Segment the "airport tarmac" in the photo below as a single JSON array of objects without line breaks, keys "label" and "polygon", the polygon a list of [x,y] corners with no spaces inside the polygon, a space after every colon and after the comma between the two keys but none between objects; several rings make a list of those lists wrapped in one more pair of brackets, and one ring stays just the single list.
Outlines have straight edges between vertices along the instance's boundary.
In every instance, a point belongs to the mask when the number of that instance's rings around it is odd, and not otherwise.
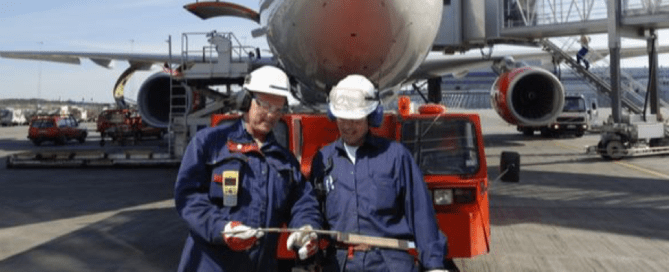
[{"label": "airport tarmac", "polygon": [[[490,187],[491,253],[470,259],[455,259],[461,271],[666,271],[669,266],[669,169],[669,156],[634,157],[618,161],[606,161],[595,155],[585,155],[585,146],[597,144],[600,135],[587,133],[584,137],[549,139],[538,136],[524,136],[502,120],[491,110],[478,110],[483,123]],[[187,228],[176,214],[172,199],[176,168],[6,169],[3,162],[0,167],[0,271],[176,271]],[[0,163],[10,154],[38,148],[97,148],[98,136],[92,132],[85,144],[72,143],[61,147],[46,146],[36,147],[26,140],[27,131],[25,127],[0,127]],[[521,154],[520,183],[493,181],[499,174],[498,168],[501,151],[515,151]],[[106,148],[123,148],[109,144]],[[141,145],[151,146],[150,141]],[[466,110],[450,109],[454,112]]]}]

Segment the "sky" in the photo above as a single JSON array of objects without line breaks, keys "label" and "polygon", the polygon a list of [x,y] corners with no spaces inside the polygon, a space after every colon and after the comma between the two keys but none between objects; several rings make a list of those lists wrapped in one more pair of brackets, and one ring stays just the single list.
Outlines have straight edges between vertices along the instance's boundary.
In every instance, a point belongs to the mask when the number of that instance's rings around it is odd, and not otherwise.
[{"label": "sky", "polygon": [[[171,36],[173,54],[181,51],[181,33],[203,33],[215,30],[219,32],[233,32],[239,41],[245,45],[268,49],[265,37],[253,38],[250,33],[259,26],[254,22],[239,18],[217,18],[203,20],[186,11],[183,6],[193,2],[180,0],[120,0],[110,1],[96,0],[78,1],[70,0],[46,1],[30,0],[12,1],[2,0],[0,7],[0,51],[71,51],[117,53],[169,53],[167,40]],[[112,88],[119,76],[128,66],[128,62],[115,62],[112,70],[101,67],[84,58],[81,65],[75,65],[40,61],[18,60],[0,58],[0,99],[13,98],[38,98],[52,100],[64,100],[113,103]],[[155,68],[149,72],[137,72],[126,86],[126,97],[134,99],[142,81],[160,69]],[[234,0],[239,4],[258,10],[260,0]],[[647,57],[624,62],[623,65],[645,66],[647,62]],[[593,37],[593,46],[606,37]],[[669,65],[669,61],[660,60],[660,65]],[[637,41],[636,45],[645,45]],[[473,54],[480,54],[477,49]]]},{"label": "sky", "polygon": [[[195,2],[179,0],[78,0],[39,1],[35,0],[1,0],[0,8],[0,50],[7,51],[17,50],[38,51],[71,51],[117,53],[169,53],[169,47],[167,41],[171,35],[173,54],[180,52],[182,33],[203,33],[215,30],[219,32],[232,32],[242,44],[268,49],[265,38],[253,38],[250,32],[260,26],[254,22],[239,18],[216,18],[202,20],[184,9],[184,5]],[[0,58],[0,99],[13,98],[39,98],[53,100],[64,100],[113,103],[112,90],[117,79],[128,66],[128,62],[115,62],[113,69],[103,68],[84,58],[81,65],[76,65],[39,61]],[[159,70],[155,68],[149,72],[137,72],[126,87],[126,96],[134,98],[143,80]],[[258,10],[260,0],[234,0],[239,4]]]}]

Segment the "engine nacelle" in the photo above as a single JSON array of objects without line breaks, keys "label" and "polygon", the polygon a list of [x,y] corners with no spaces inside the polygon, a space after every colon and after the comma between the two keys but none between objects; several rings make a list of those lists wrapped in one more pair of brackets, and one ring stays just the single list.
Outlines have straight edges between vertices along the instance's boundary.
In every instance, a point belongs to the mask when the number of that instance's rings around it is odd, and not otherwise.
[{"label": "engine nacelle", "polygon": [[[144,122],[153,127],[167,128],[169,124],[170,110],[170,75],[163,73],[156,73],[147,79],[140,87],[137,97],[138,110]],[[193,92],[190,87],[186,87],[177,81],[173,81],[175,92],[184,96],[174,98],[174,102],[183,105],[188,105],[184,107],[175,108],[175,110],[180,110],[186,114],[193,110],[195,101]]]},{"label": "engine nacelle", "polygon": [[499,76],[491,87],[491,103],[493,107],[502,118],[509,123],[514,125],[535,126],[541,126],[546,125],[555,120],[563,109],[565,96],[563,86],[557,77],[551,73],[543,69],[535,67],[523,67],[514,69]]}]

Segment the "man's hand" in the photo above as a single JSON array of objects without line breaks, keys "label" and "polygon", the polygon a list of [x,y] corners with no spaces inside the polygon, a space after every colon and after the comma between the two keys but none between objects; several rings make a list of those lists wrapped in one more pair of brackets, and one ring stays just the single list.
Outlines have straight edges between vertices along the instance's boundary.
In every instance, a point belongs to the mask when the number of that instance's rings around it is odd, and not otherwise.
[{"label": "man's hand", "polygon": [[237,251],[241,251],[249,249],[254,246],[258,238],[262,237],[264,234],[264,232],[251,228],[245,225],[238,221],[232,221],[227,223],[224,229],[225,234],[223,234],[224,240],[230,249]]},{"label": "man's hand", "polygon": [[297,251],[300,259],[304,260],[313,255],[317,252],[318,248],[317,234],[309,230],[314,230],[310,225],[306,225],[301,227],[299,231],[291,233],[287,240],[287,249],[299,248]]}]

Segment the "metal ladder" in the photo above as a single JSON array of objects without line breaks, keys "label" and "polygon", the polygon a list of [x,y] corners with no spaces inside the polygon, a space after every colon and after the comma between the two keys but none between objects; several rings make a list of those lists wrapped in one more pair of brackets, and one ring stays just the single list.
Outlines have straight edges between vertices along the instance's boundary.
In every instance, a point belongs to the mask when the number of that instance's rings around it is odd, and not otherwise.
[{"label": "metal ladder", "polygon": [[[581,76],[590,84],[594,86],[597,91],[610,95],[612,91],[611,88],[610,83],[606,81],[594,73],[586,69],[578,63],[577,63],[575,59],[551,41],[547,39],[542,39],[541,42],[545,49],[557,60],[561,60],[577,74]],[[623,95],[621,95],[621,101],[622,105],[632,112],[638,114],[643,112],[643,100],[640,100],[641,105],[639,105],[638,95],[631,90],[630,89],[629,85],[620,85],[623,89]]]}]

